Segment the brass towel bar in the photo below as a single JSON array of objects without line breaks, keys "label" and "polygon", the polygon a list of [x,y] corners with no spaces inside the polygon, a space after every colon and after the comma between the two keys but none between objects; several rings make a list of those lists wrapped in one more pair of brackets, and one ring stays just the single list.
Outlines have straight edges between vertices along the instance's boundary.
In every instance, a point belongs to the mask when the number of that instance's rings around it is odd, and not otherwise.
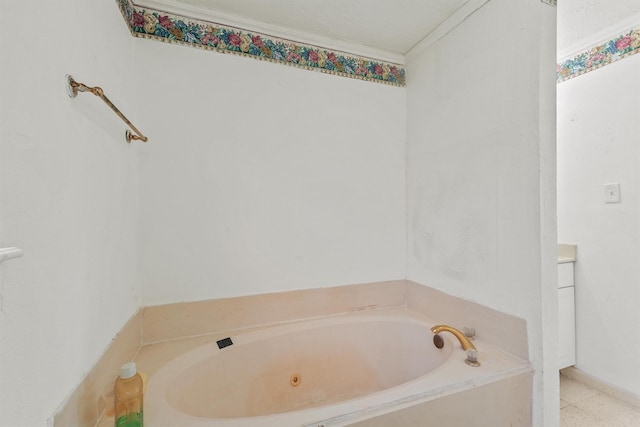
[{"label": "brass towel bar", "polygon": [[139,140],[143,142],[147,142],[148,138],[142,134],[106,96],[100,87],[90,87],[82,83],[77,82],[69,75],[67,75],[67,89],[68,95],[72,98],[76,97],[79,92],[89,92],[100,98],[135,132],[135,135],[128,130],[126,131],[125,136],[128,143],[129,143],[133,140]]}]

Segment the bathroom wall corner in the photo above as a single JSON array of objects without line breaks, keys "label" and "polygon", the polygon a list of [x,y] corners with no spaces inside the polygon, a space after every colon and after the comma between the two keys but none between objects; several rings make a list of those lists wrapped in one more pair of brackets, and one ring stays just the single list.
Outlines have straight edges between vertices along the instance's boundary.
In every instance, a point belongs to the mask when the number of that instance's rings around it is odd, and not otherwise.
[{"label": "bathroom wall corner", "polygon": [[407,304],[409,308],[420,312],[427,313],[447,324],[462,330],[465,326],[474,328],[478,337],[490,344],[502,349],[511,354],[523,360],[529,360],[526,320],[489,308],[483,305],[452,296],[445,293],[408,280],[407,285]]},{"label": "bathroom wall corner", "polygon": [[561,374],[595,389],[612,397],[628,404],[639,410],[640,408],[640,395],[628,391],[615,385],[593,376],[573,366],[561,370]]},{"label": "bathroom wall corner", "polygon": [[49,425],[56,427],[71,426],[94,426],[111,403],[110,396],[114,381],[122,364],[133,360],[142,343],[142,310],[138,310],[129,320],[112,340],[108,347],[100,359],[92,368],[79,385],[58,409],[49,421]]}]

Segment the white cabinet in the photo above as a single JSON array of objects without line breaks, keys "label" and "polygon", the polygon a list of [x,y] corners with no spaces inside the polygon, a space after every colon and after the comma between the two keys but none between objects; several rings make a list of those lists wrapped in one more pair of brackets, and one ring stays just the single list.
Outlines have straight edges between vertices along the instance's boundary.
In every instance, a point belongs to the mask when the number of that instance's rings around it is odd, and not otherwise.
[{"label": "white cabinet", "polygon": [[574,285],[574,262],[567,262],[563,263],[558,263],[558,288],[573,287]]},{"label": "white cabinet", "polygon": [[574,297],[575,293],[574,280],[574,262],[558,263],[558,305],[559,335],[558,356],[559,370],[575,364],[575,301]]}]

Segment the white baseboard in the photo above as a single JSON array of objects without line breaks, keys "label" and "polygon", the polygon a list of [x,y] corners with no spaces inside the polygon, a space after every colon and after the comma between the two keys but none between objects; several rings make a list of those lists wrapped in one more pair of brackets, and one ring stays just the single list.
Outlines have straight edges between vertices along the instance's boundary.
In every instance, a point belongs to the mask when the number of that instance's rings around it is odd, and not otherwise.
[{"label": "white baseboard", "polygon": [[640,409],[640,396],[628,391],[615,386],[603,381],[600,379],[590,375],[574,367],[568,367],[560,371],[561,374],[580,382],[597,390]]}]

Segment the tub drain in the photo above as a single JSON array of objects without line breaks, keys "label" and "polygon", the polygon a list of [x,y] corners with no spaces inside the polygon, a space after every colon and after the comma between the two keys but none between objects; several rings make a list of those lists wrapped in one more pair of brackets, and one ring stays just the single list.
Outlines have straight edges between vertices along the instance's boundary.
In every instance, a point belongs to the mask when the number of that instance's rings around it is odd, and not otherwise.
[{"label": "tub drain", "polygon": [[301,378],[300,374],[295,373],[293,374],[292,374],[290,378],[290,382],[291,386],[296,387],[300,384],[301,380]]}]

